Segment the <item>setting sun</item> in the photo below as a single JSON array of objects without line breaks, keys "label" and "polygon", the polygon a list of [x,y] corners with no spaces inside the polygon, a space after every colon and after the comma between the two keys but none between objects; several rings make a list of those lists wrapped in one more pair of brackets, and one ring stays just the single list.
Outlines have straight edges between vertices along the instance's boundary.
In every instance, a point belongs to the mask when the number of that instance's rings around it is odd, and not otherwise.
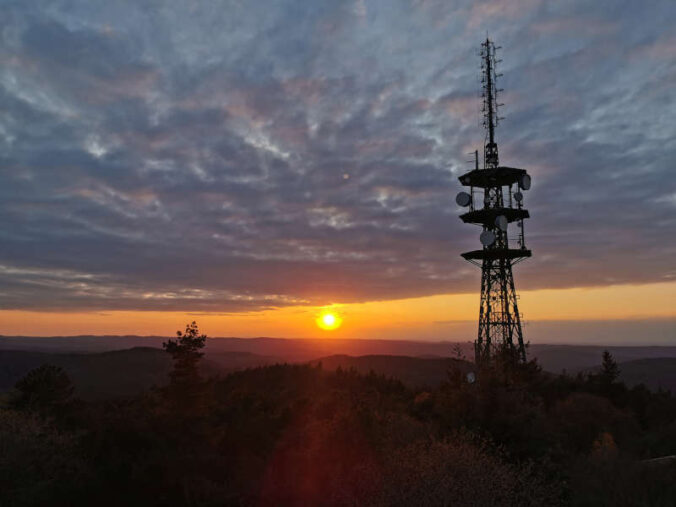
[{"label": "setting sun", "polygon": [[342,323],[342,318],[335,313],[324,311],[326,312],[322,312],[316,320],[318,327],[324,330],[334,330],[340,327]]}]

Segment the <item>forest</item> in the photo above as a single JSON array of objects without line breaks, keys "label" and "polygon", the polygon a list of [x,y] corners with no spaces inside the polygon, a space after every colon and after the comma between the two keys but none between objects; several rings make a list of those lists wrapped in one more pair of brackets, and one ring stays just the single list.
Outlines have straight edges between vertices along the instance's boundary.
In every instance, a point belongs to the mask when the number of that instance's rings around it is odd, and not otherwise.
[{"label": "forest", "polygon": [[573,375],[546,373],[536,362],[514,363],[508,354],[498,354],[491,364],[476,370],[476,381],[460,368],[449,368],[447,379],[435,388],[413,388],[392,377],[340,368],[328,370],[320,363],[280,364],[251,368],[224,375],[205,375],[199,368],[207,338],[194,323],[163,345],[173,362],[168,383],[136,395],[85,401],[75,396],[72,382],[62,368],[46,364],[29,372],[0,401],[0,506],[115,506],[122,505],[171,506],[304,506],[308,505],[439,506],[640,506],[676,506],[676,400],[669,391],[652,391],[641,384],[630,388],[618,380],[619,367],[610,353],[605,353],[601,370]]}]

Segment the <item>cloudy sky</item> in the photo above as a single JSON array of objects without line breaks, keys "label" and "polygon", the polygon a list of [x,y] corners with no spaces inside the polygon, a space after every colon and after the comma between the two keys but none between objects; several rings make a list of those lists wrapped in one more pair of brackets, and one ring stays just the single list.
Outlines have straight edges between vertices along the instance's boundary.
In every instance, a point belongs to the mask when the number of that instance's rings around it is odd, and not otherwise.
[{"label": "cloudy sky", "polygon": [[274,2],[160,1],[4,1],[0,25],[0,306],[8,316],[38,313],[65,319],[74,312],[212,312],[233,316],[288,309],[474,293],[473,314],[480,273],[458,255],[477,246],[479,229],[460,223],[454,197],[460,189],[456,176],[471,168],[469,152],[481,147],[484,135],[479,123],[479,45],[488,33],[501,47],[503,120],[497,133],[502,164],[528,169],[534,182],[525,202],[532,215],[525,231],[534,257],[516,269],[517,288],[524,291],[604,290],[612,298],[614,287],[654,287],[655,314],[664,318],[664,299],[676,295],[676,35],[676,7],[672,1],[390,1],[283,0]]}]

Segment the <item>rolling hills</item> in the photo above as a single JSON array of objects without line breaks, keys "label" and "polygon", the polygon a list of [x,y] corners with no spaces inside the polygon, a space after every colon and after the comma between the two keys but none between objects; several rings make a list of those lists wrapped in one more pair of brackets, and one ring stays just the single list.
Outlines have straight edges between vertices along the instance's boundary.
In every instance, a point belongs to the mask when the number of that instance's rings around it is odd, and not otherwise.
[{"label": "rolling hills", "polygon": [[[18,379],[34,368],[46,363],[62,367],[67,372],[76,388],[76,394],[83,399],[97,399],[115,396],[129,396],[138,394],[154,386],[163,385],[167,382],[172,360],[162,349],[150,347],[135,347],[129,349],[100,352],[75,353],[38,352],[30,350],[0,350],[0,390],[10,390]],[[352,369],[364,374],[371,372],[400,380],[410,388],[433,387],[446,380],[450,369],[457,368],[464,374],[474,369],[473,364],[464,360],[445,357],[419,357],[385,354],[369,354],[358,356],[343,354],[332,354],[308,361],[327,370]],[[661,388],[676,392],[676,357],[639,359],[620,363],[621,378],[629,387],[641,383],[654,390]],[[294,362],[276,356],[255,354],[250,352],[216,350],[212,348],[203,359],[201,367],[205,376],[223,375],[236,370],[285,362]],[[576,371],[595,371],[595,368],[582,368]],[[570,361],[570,355],[563,358]]]},{"label": "rolling hills", "polygon": [[630,361],[619,364],[620,370],[620,380],[624,382],[629,386],[633,386],[642,383],[652,390],[663,389],[676,393],[676,357],[671,358],[652,358]]},{"label": "rolling hills", "polygon": [[[96,399],[114,396],[129,396],[138,394],[152,387],[166,384],[172,366],[170,357],[162,349],[146,347],[136,347],[130,349],[93,353],[47,353],[30,351],[0,350],[0,391],[11,389],[17,381],[29,371],[47,363],[63,368],[72,380],[76,390],[76,395],[84,399]],[[217,375],[252,366],[258,366],[273,363],[275,359],[248,353],[236,352],[217,352],[202,360],[201,369],[205,376]]]},{"label": "rolling hills", "polygon": [[[234,352],[249,353],[276,361],[301,362],[334,355],[364,356],[369,355],[382,355],[443,358],[455,355],[454,349],[459,346],[464,357],[470,360],[473,356],[473,343],[405,341],[401,340],[352,339],[303,339],[258,337],[260,338],[210,337],[205,348],[207,357],[220,352],[230,353]],[[573,372],[600,365],[602,352],[607,348],[619,363],[649,358],[676,357],[676,346],[616,346],[532,344],[528,349],[528,357],[535,357],[545,370],[555,373],[565,370]],[[38,352],[88,352],[101,352],[142,347],[160,348],[167,337],[155,336],[92,336],[44,337],[0,336],[0,350],[26,350]]]}]

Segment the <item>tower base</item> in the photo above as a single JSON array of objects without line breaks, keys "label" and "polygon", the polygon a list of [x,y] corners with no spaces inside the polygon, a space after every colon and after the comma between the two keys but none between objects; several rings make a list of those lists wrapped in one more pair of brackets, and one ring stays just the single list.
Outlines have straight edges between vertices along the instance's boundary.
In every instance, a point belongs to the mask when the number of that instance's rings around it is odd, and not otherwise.
[{"label": "tower base", "polygon": [[526,362],[526,354],[521,323],[521,316],[519,312],[512,270],[512,259],[503,258],[484,258],[482,262],[481,300],[478,334],[475,344],[475,363],[484,365],[494,355],[505,352],[513,354],[518,361]]}]

